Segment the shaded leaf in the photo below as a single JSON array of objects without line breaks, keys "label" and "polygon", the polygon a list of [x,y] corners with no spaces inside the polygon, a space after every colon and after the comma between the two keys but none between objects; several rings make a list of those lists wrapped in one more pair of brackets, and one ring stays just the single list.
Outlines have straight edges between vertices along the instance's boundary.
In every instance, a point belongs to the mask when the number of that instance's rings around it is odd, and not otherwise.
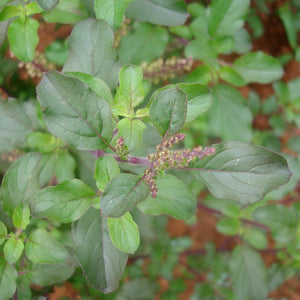
[{"label": "shaded leaf", "polygon": [[58,4],[59,0],[37,0],[38,4],[44,9],[46,10],[50,10],[52,9]]},{"label": "shaded leaf", "polygon": [[15,268],[11,265],[7,263],[3,257],[0,257],[0,299],[7,300],[12,298],[15,292],[16,288],[16,280],[18,276],[18,274]]}]

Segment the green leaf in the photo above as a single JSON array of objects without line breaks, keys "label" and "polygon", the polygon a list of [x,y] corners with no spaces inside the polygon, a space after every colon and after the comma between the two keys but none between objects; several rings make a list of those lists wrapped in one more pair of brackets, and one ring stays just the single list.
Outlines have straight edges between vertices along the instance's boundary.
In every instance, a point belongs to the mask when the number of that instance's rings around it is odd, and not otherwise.
[{"label": "green leaf", "polygon": [[6,239],[7,231],[7,229],[4,223],[0,221],[0,245],[2,245]]},{"label": "green leaf", "polygon": [[129,152],[133,151],[141,145],[143,138],[143,133],[146,127],[144,123],[140,120],[136,119],[131,120],[127,118],[123,118],[117,125],[119,132],[119,136],[124,138],[125,143],[128,148]]},{"label": "green leaf", "polygon": [[98,159],[97,160],[95,164],[95,169],[94,176],[98,189],[103,192],[106,186],[111,180],[113,178],[120,174],[120,170],[118,164],[114,158],[110,156],[104,155],[106,156],[103,156]]},{"label": "green leaf", "polygon": [[297,32],[294,19],[294,16],[292,12],[291,3],[287,2],[278,8],[278,14],[285,28],[289,43],[291,46],[293,50],[295,50],[297,46]]},{"label": "green leaf", "polygon": [[39,152],[51,152],[56,148],[57,144],[56,145],[57,139],[52,135],[40,132],[32,132],[26,136],[26,144],[31,148]]},{"label": "green leaf", "polygon": [[114,100],[113,113],[117,115],[128,116],[134,113],[133,109],[143,100],[144,96],[142,81],[143,74],[141,69],[139,67],[128,65],[123,67],[120,71],[119,79],[120,85],[117,89],[117,92]]},{"label": "green leaf", "polygon": [[[43,18],[44,18],[46,22],[51,23],[64,23],[62,24],[76,23],[87,18],[88,16],[86,11],[81,1],[79,0],[60,0],[60,1],[56,6],[55,8],[50,11],[47,11],[43,13]],[[51,0],[52,3],[53,0]]]},{"label": "green leaf", "polygon": [[123,173],[113,178],[108,184],[105,189],[100,201],[101,208],[105,216],[110,217],[116,218],[123,215],[134,207],[138,203],[144,200],[148,196],[149,192],[149,188],[145,181],[137,176],[132,174]]},{"label": "green leaf", "polygon": [[244,204],[252,203],[260,200],[269,192],[288,182],[290,178],[291,174],[286,161],[281,155],[261,147],[235,142],[225,142],[227,143],[212,145],[215,149],[215,154],[197,161],[191,169],[196,177],[203,181],[214,196],[218,198],[230,198]]},{"label": "green leaf", "polygon": [[108,24],[103,20],[97,20],[89,19],[79,23],[74,27],[69,39],[69,53],[68,58],[63,68],[63,72],[82,72],[102,79],[110,88],[114,88],[117,84],[119,71],[121,64],[118,60],[116,49],[113,49],[113,43],[114,39],[113,32]]},{"label": "green leaf", "polygon": [[0,101],[0,152],[10,152],[15,149],[25,147],[25,139],[28,134],[38,128],[38,122],[36,116],[36,112],[35,107],[31,101],[24,101],[12,99],[8,101]]},{"label": "green leaf", "polygon": [[113,129],[113,125],[111,117],[111,109],[105,100],[100,97],[78,80],[61,74],[57,72],[52,72],[45,75],[37,88],[38,99],[43,110],[43,116],[48,129],[53,133],[79,149],[86,150],[90,150],[103,149],[107,147],[112,137]]},{"label": "green leaf", "polygon": [[107,218],[108,227],[111,240],[115,247],[116,247],[123,252],[128,253],[134,253],[138,247],[140,242],[140,238],[138,229],[137,225],[132,218],[132,217],[128,211],[126,214],[118,218]]},{"label": "green leaf", "polygon": [[13,296],[15,292],[16,288],[16,280],[18,276],[18,274],[15,268],[11,265],[7,263],[3,257],[0,257],[0,299],[7,300],[11,299]]},{"label": "green leaf", "polygon": [[120,294],[124,297],[131,299],[154,299],[156,294],[157,288],[155,282],[148,278],[136,278],[129,281],[128,281],[123,284],[121,289]]},{"label": "green leaf", "polygon": [[184,1],[180,0],[175,0],[171,1],[167,0],[138,0],[131,3],[130,4],[126,11],[127,18],[131,19],[135,19],[144,22],[149,22],[155,24],[166,26],[174,26],[183,25],[188,17],[185,6]]},{"label": "green leaf", "polygon": [[33,198],[40,189],[38,177],[41,155],[37,153],[28,153],[13,163],[5,175],[2,182],[1,191],[1,199],[4,210],[11,216],[12,216],[14,209],[18,206],[22,204],[29,204]]},{"label": "green leaf", "polygon": [[96,77],[91,76],[91,75],[80,72],[65,72],[67,73],[65,74],[78,79],[89,87],[99,96],[105,100],[110,105],[112,105],[113,99],[111,92],[109,88],[105,82],[101,79]]},{"label": "green leaf", "polygon": [[211,39],[210,39],[206,37],[201,37],[203,38],[196,39],[190,42],[186,47],[184,51],[186,57],[191,57],[195,60],[201,60],[209,62],[217,58],[218,54],[216,46]]},{"label": "green leaf", "polygon": [[12,0],[0,0],[0,7],[5,5],[6,4]]},{"label": "green leaf", "polygon": [[229,264],[229,268],[235,294],[237,295],[239,299],[248,299],[257,300],[266,299],[268,292],[268,288],[267,275],[263,260],[261,258],[258,253],[245,246],[239,246],[234,249]]},{"label": "green leaf", "polygon": [[67,59],[68,55],[68,48],[67,44],[65,40],[56,40],[46,47],[45,51],[45,55],[48,61],[52,62],[59,66],[63,66]]},{"label": "green leaf", "polygon": [[252,116],[250,111],[243,96],[238,91],[231,87],[226,85],[216,85],[213,90],[213,98],[214,100],[212,105],[208,112],[208,122],[211,132],[217,136],[221,136],[224,141],[232,140],[236,140],[244,142],[250,142],[252,137]]},{"label": "green leaf", "polygon": [[240,227],[240,221],[237,219],[226,218],[222,218],[217,222],[216,227],[217,231],[221,233],[226,235],[233,236],[237,234]]},{"label": "green leaf", "polygon": [[41,7],[35,2],[31,2],[33,3],[29,3],[25,5],[25,7],[26,15],[28,16],[36,14],[43,12],[43,8],[42,10]]},{"label": "green leaf", "polygon": [[263,84],[269,83],[273,81],[277,80],[281,78],[283,74],[283,70],[280,61],[262,52],[258,51],[259,52],[254,52],[246,54],[236,59],[233,65],[234,70],[247,82],[245,83],[257,82]]},{"label": "green leaf", "polygon": [[240,28],[243,26],[243,21],[246,14],[248,10],[250,4],[250,0],[229,0],[225,1],[221,0],[213,0],[210,5],[208,9],[208,26],[209,32],[212,37],[216,37],[232,35]]},{"label": "green leaf", "polygon": [[242,235],[243,239],[250,244],[250,246],[254,247],[258,249],[264,249],[266,248],[268,244],[268,240],[266,236],[266,234],[259,230],[251,227],[247,228],[246,228]]},{"label": "green leaf", "polygon": [[154,26],[150,24],[138,23],[134,23],[132,27],[133,27],[133,31],[122,37],[120,44],[119,51],[120,58],[125,64],[130,62],[134,64],[139,65],[145,62],[150,62],[157,58],[161,57],[164,52],[169,40],[169,36],[167,31],[165,28]]},{"label": "green leaf", "polygon": [[254,219],[263,224],[269,227],[272,232],[273,237],[277,242],[285,244],[291,241],[295,238],[296,228],[298,221],[297,213],[293,207],[288,207],[281,205],[275,205],[270,204],[257,208],[253,213]]},{"label": "green leaf", "polygon": [[22,254],[24,249],[24,246],[23,241],[14,237],[10,237],[6,242],[3,249],[4,253],[4,257],[6,261],[10,264],[12,264],[18,261]]},{"label": "green leaf", "polygon": [[97,19],[103,19],[115,30],[119,27],[120,27],[123,22],[123,17],[124,13],[130,2],[135,1],[133,0],[124,0],[120,1],[114,0],[95,0],[94,4],[94,8],[96,15]]},{"label": "green leaf", "polygon": [[44,9],[46,10],[50,10],[52,9],[58,4],[59,0],[37,0],[38,4]]},{"label": "green leaf", "polygon": [[37,20],[30,18],[26,17],[24,21],[19,18],[13,21],[9,26],[7,32],[11,51],[14,53],[17,58],[25,62],[31,62],[34,58],[35,50],[37,45],[39,41],[38,31],[39,23]]},{"label": "green leaf", "polygon": [[55,167],[55,174],[58,182],[60,183],[64,181],[65,180],[72,179],[75,177],[75,173],[76,163],[74,159],[67,150],[63,150],[58,153],[58,155]]},{"label": "green leaf", "polygon": [[165,136],[169,134],[173,134],[179,131],[183,126],[185,122],[186,115],[187,109],[187,98],[185,93],[179,89],[175,88],[166,88],[168,89],[159,90],[152,96],[152,100],[150,108],[150,117],[159,134]]},{"label": "green leaf", "polygon": [[17,6],[6,5],[0,13],[0,22],[2,22],[9,19],[19,16],[20,12],[20,8]]},{"label": "green leaf", "polygon": [[196,211],[197,205],[196,197],[192,194],[184,183],[176,177],[171,175],[165,175],[164,177],[156,180],[158,191],[157,197],[154,198],[150,197],[146,200],[140,203],[138,207],[143,213],[147,214],[158,215],[163,214],[167,214],[177,219],[181,219],[185,220],[188,219],[194,215]]},{"label": "green leaf", "polygon": [[26,205],[21,204],[14,209],[13,216],[13,222],[15,227],[20,229],[25,230],[27,226],[30,222],[30,210],[29,206],[25,204]]},{"label": "green leaf", "polygon": [[49,233],[44,229],[39,228],[35,230],[29,235],[28,240],[25,245],[25,251],[27,258],[36,264],[58,264],[63,263],[70,260],[70,256],[68,252],[65,247],[61,244]]},{"label": "green leaf", "polygon": [[240,87],[241,87],[247,84],[246,83],[244,79],[232,68],[228,66],[222,66],[219,72],[219,74],[220,78],[229,83],[235,86]]},{"label": "green leaf", "polygon": [[212,79],[212,76],[210,68],[206,65],[202,65],[198,67],[197,67],[187,75],[186,80],[186,82],[192,83],[196,83],[205,85],[209,83]]},{"label": "green leaf", "polygon": [[33,213],[35,217],[43,217],[58,221],[63,223],[67,223],[72,222],[80,218],[84,214],[91,204],[91,203],[94,198],[95,194],[94,190],[81,181],[77,179],[71,179],[63,182],[53,187],[48,187],[44,189],[34,198],[33,203]]},{"label": "green leaf", "polygon": [[93,287],[107,293],[111,292],[117,288],[125,267],[128,255],[117,249],[112,243],[109,235],[109,231],[106,219],[102,216],[100,211],[93,208],[90,208],[84,216],[74,223],[72,232],[75,248],[75,253],[79,262],[81,265],[87,280]]}]

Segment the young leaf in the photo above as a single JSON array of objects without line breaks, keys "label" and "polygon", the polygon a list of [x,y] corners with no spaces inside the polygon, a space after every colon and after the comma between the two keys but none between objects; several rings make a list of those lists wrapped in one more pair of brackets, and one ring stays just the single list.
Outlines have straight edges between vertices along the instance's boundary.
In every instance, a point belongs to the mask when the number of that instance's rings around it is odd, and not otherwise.
[{"label": "young leaf", "polygon": [[117,249],[112,243],[109,235],[109,231],[106,219],[102,216],[100,211],[93,208],[90,208],[78,221],[73,224],[72,230],[76,256],[83,269],[86,278],[93,287],[107,293],[111,292],[117,288],[127,260],[128,254],[126,254]]},{"label": "young leaf", "polygon": [[118,60],[117,53],[113,46],[114,37],[110,26],[103,20],[97,20],[89,19],[76,24],[69,38],[69,53],[68,58],[64,66],[63,72],[83,72],[103,80],[110,88],[114,88],[117,84],[119,71],[121,64]]},{"label": "young leaf", "polygon": [[280,61],[262,52],[258,51],[259,52],[254,52],[246,54],[240,57],[234,62],[233,67],[238,73],[247,83],[256,82],[263,84],[269,83],[273,81],[277,80],[281,78],[283,74],[283,70]]},{"label": "young leaf", "polygon": [[10,24],[7,32],[11,50],[15,55],[16,57],[25,62],[29,62],[33,60],[36,47],[39,41],[38,31],[39,23],[37,20],[30,18],[26,17],[24,21],[20,18],[15,20]]},{"label": "young leaf", "polygon": [[59,0],[37,0],[37,1],[41,8],[45,9],[46,10],[50,10],[52,9],[58,4]]},{"label": "young leaf", "polygon": [[14,237],[10,237],[6,242],[3,249],[4,255],[5,260],[10,264],[12,264],[18,261],[22,254],[24,249],[24,246],[23,241]]},{"label": "young leaf", "polygon": [[250,0],[230,0],[226,1],[220,0],[213,0],[210,5],[208,9],[208,26],[209,32],[212,37],[216,37],[232,35],[240,28],[243,26],[243,19],[246,14],[250,4]]},{"label": "young leaf", "polygon": [[28,240],[25,245],[25,253],[29,260],[36,264],[56,264],[63,263],[70,260],[70,256],[68,252],[64,246],[60,243],[49,233],[44,229],[39,228],[35,230],[29,235]]},{"label": "young leaf", "polygon": [[233,236],[237,234],[240,226],[240,221],[237,219],[226,218],[222,218],[217,222],[216,227],[217,231],[221,233],[226,235]]},{"label": "young leaf", "polygon": [[7,263],[3,257],[0,257],[0,299],[7,300],[12,298],[15,292],[16,288],[16,280],[18,276],[18,273],[15,268],[11,265]]},{"label": "young leaf", "polygon": [[7,229],[4,223],[0,221],[0,245],[2,245],[6,239],[7,231]]},{"label": "young leaf", "polygon": [[184,183],[176,177],[171,175],[165,175],[163,178],[157,179],[157,184],[158,192],[157,197],[154,198],[150,197],[146,200],[138,204],[138,208],[145,214],[150,214],[154,215],[167,214],[177,219],[183,220],[188,219],[194,215],[196,211],[197,205],[196,197],[192,194]]},{"label": "young leaf", "polygon": [[118,218],[107,218],[108,227],[111,240],[115,247],[116,247],[123,252],[128,253],[134,253],[137,249],[139,245],[140,239],[139,233],[137,225],[132,218],[132,217],[128,211],[126,214]]},{"label": "young leaf", "polygon": [[170,88],[166,89],[160,90],[154,94],[153,99],[151,103],[150,110],[150,117],[154,125],[159,133],[163,136],[176,133],[182,128],[185,122],[187,107],[187,98],[185,93],[179,89],[175,88]]},{"label": "young leaf", "polygon": [[143,137],[143,133],[146,127],[144,123],[141,120],[135,119],[132,120],[127,118],[123,118],[117,125],[117,126],[119,130],[119,136],[123,137],[126,145],[128,148],[129,152],[133,151],[141,145]]},{"label": "young leaf", "polygon": [[246,104],[246,102],[242,95],[238,91],[233,88],[229,86],[223,85],[216,85],[213,90],[213,97],[214,101],[208,113],[209,123],[209,127],[212,133],[218,136],[221,136],[224,141],[233,140],[237,140],[243,142],[250,142],[252,137],[252,116],[250,111]]},{"label": "young leaf", "polygon": [[112,179],[108,184],[105,189],[103,194],[100,200],[101,209],[105,216],[117,218],[123,215],[134,207],[138,203],[144,200],[148,196],[149,192],[149,188],[145,181],[137,176],[132,174],[120,174]]},{"label": "young leaf", "polygon": [[63,223],[67,223],[72,222],[78,219],[86,212],[95,196],[95,192],[91,188],[81,181],[77,179],[71,179],[63,182],[53,187],[48,187],[44,189],[34,198],[33,203],[33,212],[34,216],[39,217],[43,217],[58,221]]},{"label": "young leaf", "polygon": [[26,136],[26,144],[31,148],[32,148],[37,151],[42,153],[47,152],[53,152],[57,145],[55,136],[48,134],[40,132],[32,132]]},{"label": "young leaf", "polygon": [[40,189],[38,177],[41,155],[37,153],[28,153],[16,161],[9,169],[5,175],[2,182],[1,191],[1,200],[3,205],[3,209],[11,216],[12,216],[14,209],[18,206],[22,204],[29,204],[33,198]]},{"label": "young leaf", "polygon": [[162,0],[158,1],[154,0],[137,0],[129,5],[126,11],[126,16],[130,19],[135,19],[144,22],[149,22],[155,24],[167,26],[174,26],[183,25],[188,17],[188,13],[186,11],[186,7],[183,0],[175,0],[171,1],[167,0]]},{"label": "young leaf", "polygon": [[135,1],[133,0],[124,0],[120,1],[114,0],[95,0],[94,4],[94,8],[96,15],[97,19],[103,19],[115,30],[120,27],[123,21],[123,15],[126,9],[130,2]]},{"label": "young leaf", "polygon": [[8,101],[0,101],[0,152],[9,152],[17,148],[25,147],[25,139],[28,134],[38,128],[38,122],[36,116],[36,112],[35,107],[31,101],[22,101],[12,99]]},{"label": "young leaf", "polygon": [[96,161],[95,168],[94,176],[98,189],[103,192],[106,186],[111,180],[113,178],[120,174],[120,170],[118,164],[114,158],[110,156],[102,156]]},{"label": "young leaf", "polygon": [[264,233],[260,230],[256,229],[252,227],[248,227],[243,233],[242,236],[245,241],[249,243],[249,245],[258,249],[264,249],[266,248],[268,244],[268,240],[265,233]]},{"label": "young leaf", "polygon": [[3,8],[3,9],[0,13],[0,22],[2,22],[6,20],[8,20],[15,17],[19,16],[20,12],[20,8],[17,6],[8,5]]},{"label": "young leaf", "polygon": [[28,205],[26,204],[21,204],[14,209],[13,216],[13,222],[15,227],[23,230],[26,229],[27,226],[30,222],[30,209]]},{"label": "young leaf", "polygon": [[246,83],[244,79],[232,68],[228,66],[222,66],[219,72],[219,74],[220,78],[229,83],[235,86],[240,87],[246,85]]},{"label": "young leaf", "polygon": [[229,264],[231,279],[233,286],[235,292],[239,299],[249,299],[258,300],[265,299],[268,293],[267,273],[265,268],[264,263],[258,253],[245,246],[239,246],[234,249]]},{"label": "young leaf", "polygon": [[197,39],[190,42],[186,47],[184,51],[186,57],[191,57],[196,60],[211,61],[212,59],[216,59],[218,55],[217,49],[215,45],[212,40],[207,37],[204,37]]},{"label": "young leaf", "polygon": [[252,203],[260,200],[269,192],[288,182],[290,178],[291,174],[286,161],[283,157],[276,153],[261,147],[235,142],[225,142],[227,143],[212,145],[215,149],[215,154],[198,160],[191,169],[195,176],[204,182],[212,194],[218,198],[230,198],[235,200],[244,204]]},{"label": "young leaf", "polygon": [[113,125],[111,117],[111,109],[105,100],[97,95],[78,80],[61,74],[57,72],[52,72],[45,75],[37,88],[38,99],[43,110],[43,116],[46,124],[49,130],[59,137],[65,140],[79,149],[86,150],[90,150],[103,149],[109,146],[113,131]]}]

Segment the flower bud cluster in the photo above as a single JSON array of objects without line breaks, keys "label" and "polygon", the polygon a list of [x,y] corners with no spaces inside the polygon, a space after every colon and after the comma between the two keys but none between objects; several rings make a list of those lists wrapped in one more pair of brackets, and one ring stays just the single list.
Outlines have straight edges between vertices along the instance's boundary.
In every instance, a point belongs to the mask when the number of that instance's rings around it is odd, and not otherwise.
[{"label": "flower bud cluster", "polygon": [[215,149],[211,147],[208,147],[204,149],[200,146],[196,147],[192,149],[187,148],[178,150],[172,150],[172,147],[185,139],[185,135],[180,133],[172,136],[167,139],[157,146],[156,149],[157,152],[148,155],[148,160],[150,165],[145,171],[144,175],[144,179],[148,184],[151,190],[151,196],[156,197],[158,191],[155,181],[159,173],[171,168],[183,168],[188,167],[190,163],[194,161],[198,158],[200,159],[205,156],[214,155]]},{"label": "flower bud cluster", "polygon": [[128,158],[128,152],[129,154],[128,148],[125,144],[124,139],[125,138],[121,137],[116,141],[116,147],[115,145],[116,153],[122,160],[127,160]]},{"label": "flower bud cluster", "polygon": [[47,72],[53,70],[57,69],[56,68],[55,64],[52,63],[47,60],[45,55],[43,53],[35,52],[34,60],[30,62],[19,62],[18,67],[21,68],[25,68],[29,77],[34,78],[38,78],[42,77],[43,73],[43,72]]},{"label": "flower bud cluster", "polygon": [[166,60],[165,61],[161,58],[150,63],[142,63],[141,68],[143,69],[144,77],[145,78],[155,83],[159,83],[161,81],[166,81],[174,78],[175,77],[191,70],[193,63],[193,58],[179,58],[174,56]]}]

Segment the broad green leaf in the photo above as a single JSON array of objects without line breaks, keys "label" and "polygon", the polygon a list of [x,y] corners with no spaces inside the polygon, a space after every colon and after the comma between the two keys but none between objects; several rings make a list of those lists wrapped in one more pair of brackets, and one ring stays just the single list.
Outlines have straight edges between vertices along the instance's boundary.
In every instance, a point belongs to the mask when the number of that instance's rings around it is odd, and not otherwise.
[{"label": "broad green leaf", "polygon": [[67,59],[68,55],[68,48],[66,40],[56,40],[47,46],[44,53],[48,61],[52,62],[57,65],[59,66],[63,66]]},{"label": "broad green leaf", "polygon": [[173,134],[179,131],[183,126],[185,122],[186,115],[187,109],[187,98],[185,93],[179,89],[175,88],[170,88],[161,90],[157,91],[152,98],[150,109],[150,117],[155,127],[161,136],[165,136],[169,134]]},{"label": "broad green leaf", "polygon": [[152,279],[146,278],[136,278],[129,281],[128,281],[123,284],[120,292],[121,296],[131,299],[155,299],[155,297],[157,290],[156,283],[151,280]]},{"label": "broad green leaf", "polygon": [[5,5],[6,4],[12,0],[0,0],[0,7]]},{"label": "broad green leaf", "polygon": [[145,181],[137,176],[132,174],[124,173],[115,177],[108,183],[100,200],[100,205],[104,215],[108,217],[112,217],[116,218],[123,215],[134,207],[138,203],[144,200],[148,196],[149,192],[149,188]]},{"label": "broad green leaf", "polygon": [[112,137],[113,129],[113,125],[111,115],[111,109],[107,102],[78,80],[61,74],[57,72],[52,72],[45,75],[37,88],[38,99],[43,110],[43,116],[46,124],[49,130],[56,135],[79,149],[86,150],[90,150],[103,149],[107,147]]},{"label": "broad green leaf", "polygon": [[11,166],[5,175],[2,182],[1,191],[1,199],[4,211],[5,211],[11,216],[12,216],[14,209],[18,206],[22,204],[30,204],[33,198],[40,189],[38,178],[40,163],[41,155],[38,153],[28,153],[20,158],[15,162]]},{"label": "broad green leaf", "polygon": [[[43,18],[44,18],[46,22],[51,23],[64,23],[62,24],[76,23],[87,18],[88,16],[86,11],[81,1],[79,0],[60,0],[58,4],[51,11],[47,11],[43,13]],[[53,2],[53,0],[50,1]]]},{"label": "broad green leaf", "polygon": [[123,21],[123,16],[126,9],[130,2],[135,1],[133,0],[120,0],[122,1],[116,0],[95,0],[94,4],[94,8],[96,15],[97,19],[103,19],[115,30],[119,27],[120,27]]},{"label": "broad green leaf", "polygon": [[243,230],[242,236],[245,241],[249,243],[249,245],[258,249],[264,249],[266,248],[268,244],[268,240],[265,233],[264,233],[260,230],[256,229],[252,227],[248,227],[250,228],[246,228],[244,232]]},{"label": "broad green leaf", "polygon": [[13,216],[13,222],[15,227],[20,229],[25,230],[27,226],[30,222],[30,209],[28,205],[26,204],[21,204],[14,209]]},{"label": "broad green leaf", "polygon": [[129,4],[129,5],[126,11],[126,16],[130,19],[135,19],[144,22],[149,22],[155,24],[167,26],[174,26],[183,25],[188,17],[188,13],[186,11],[186,7],[183,0],[175,0],[171,1],[167,0],[138,0]]},{"label": "broad green leaf", "polygon": [[234,69],[228,66],[222,66],[219,72],[219,74],[220,78],[229,83],[235,86],[240,87],[246,85],[246,83],[242,76],[237,73]]},{"label": "broad green leaf", "polygon": [[0,13],[0,22],[19,16],[20,12],[21,12],[19,7],[17,6],[8,5],[3,8],[3,9]]},{"label": "broad green leaf", "polygon": [[36,2],[32,2],[27,4],[26,3],[25,9],[27,17],[28,16],[36,14],[43,12],[43,10]]},{"label": "broad green leaf", "polygon": [[42,153],[45,152],[53,152],[57,145],[57,140],[55,136],[48,134],[40,132],[32,132],[26,136],[26,144],[31,148],[37,151]]},{"label": "broad green leaf", "polygon": [[24,245],[22,240],[20,239],[16,239],[15,237],[11,237],[5,242],[3,251],[5,260],[10,264],[12,264],[18,261],[22,254],[24,249]]},{"label": "broad green leaf", "polygon": [[245,246],[237,246],[232,253],[231,258],[229,264],[229,268],[232,282],[235,293],[240,299],[248,299],[257,300],[266,299],[268,292],[268,288],[267,273],[265,268],[264,263],[259,254],[249,248]]},{"label": "broad green leaf", "polygon": [[250,111],[245,100],[242,95],[238,91],[231,87],[226,85],[216,85],[213,90],[213,98],[214,100],[212,105],[208,112],[208,122],[211,132],[217,136],[221,136],[224,141],[233,140],[244,142],[250,142],[252,137],[252,116]]},{"label": "broad green leaf", "polygon": [[230,198],[244,204],[252,203],[260,200],[269,192],[288,182],[290,178],[291,174],[286,161],[281,155],[261,147],[235,142],[228,142],[214,145],[215,150],[215,154],[198,160],[191,169],[195,176],[204,182],[212,194],[218,198]]},{"label": "broad green leaf", "polygon": [[13,21],[9,26],[7,32],[11,50],[15,55],[19,59],[25,62],[31,62],[34,58],[35,50],[37,45],[39,41],[38,31],[39,23],[37,20],[30,18],[26,17],[24,21],[19,18]]},{"label": "broad green leaf", "polygon": [[196,83],[206,85],[212,80],[212,76],[210,68],[206,65],[202,65],[198,67],[197,67],[187,75],[186,80],[186,82],[191,83]]},{"label": "broad green leaf", "polygon": [[63,223],[67,223],[72,222],[80,218],[84,214],[91,204],[91,203],[94,198],[95,194],[94,190],[81,181],[77,179],[71,179],[63,182],[53,187],[48,187],[44,189],[34,198],[33,203],[33,213],[35,217],[43,217],[58,221]]},{"label": "broad green leaf", "polygon": [[157,58],[161,57],[164,52],[169,40],[169,36],[167,31],[165,28],[154,26],[150,24],[138,23],[133,23],[133,31],[122,37],[119,49],[120,58],[125,64],[130,62],[134,64],[139,65],[145,62],[150,62]]},{"label": "broad green leaf", "polygon": [[106,218],[102,216],[100,211],[93,208],[90,208],[84,216],[74,223],[72,232],[75,248],[74,250],[78,260],[82,267],[85,276],[89,283],[95,288],[107,293],[111,292],[117,288],[125,267],[128,255],[122,252],[113,245],[110,238]]},{"label": "broad green leaf", "polygon": [[273,81],[277,80],[281,78],[283,74],[283,70],[280,61],[262,52],[258,51],[259,52],[254,52],[246,54],[236,59],[233,65],[234,70],[244,79],[246,83],[257,82],[263,84],[269,83]]},{"label": "broad green leaf", "polygon": [[6,239],[7,231],[7,229],[5,225],[1,220],[0,222],[0,245],[2,245]]},{"label": "broad green leaf", "polygon": [[60,183],[66,180],[75,178],[75,175],[76,163],[73,157],[67,150],[63,150],[58,153],[58,155],[55,167],[55,174],[58,181]]},{"label": "broad green leaf", "polygon": [[135,107],[140,104],[144,97],[144,92],[142,82],[143,75],[142,71],[139,67],[128,65],[123,67],[120,71],[119,78],[120,85],[117,89],[117,92],[114,101],[113,112],[115,115],[119,115],[124,116],[133,115]]},{"label": "broad green leaf", "polygon": [[293,50],[295,50],[297,46],[297,31],[295,25],[294,16],[292,12],[291,3],[287,2],[278,8],[278,14],[285,28],[286,33],[288,38],[288,40]]},{"label": "broad green leaf", "polygon": [[118,164],[114,158],[110,156],[104,155],[106,156],[103,156],[98,159],[97,160],[95,164],[95,169],[94,176],[98,189],[103,192],[106,186],[110,181],[113,178],[120,174],[120,170]]},{"label": "broad green leaf", "polygon": [[123,252],[128,253],[134,253],[138,247],[140,242],[140,238],[138,229],[137,225],[132,218],[132,217],[128,211],[126,214],[118,218],[107,218],[108,227],[111,240],[115,247],[116,247]]},{"label": "broad green leaf", "polygon": [[258,208],[253,212],[254,219],[263,224],[269,227],[272,232],[273,237],[277,242],[282,243],[287,243],[291,241],[295,238],[297,223],[298,225],[298,218],[297,213],[293,207],[288,207],[281,205],[276,205],[269,204]]},{"label": "broad green leaf", "polygon": [[226,218],[222,218],[217,222],[216,227],[217,231],[221,233],[226,235],[233,236],[237,234],[240,227],[240,221],[237,219]]},{"label": "broad green leaf", "polygon": [[195,60],[200,60],[209,62],[212,60],[216,59],[218,55],[217,49],[215,45],[212,40],[206,37],[202,37],[194,40],[189,43],[186,47],[184,51],[186,57],[191,57]]},{"label": "broad green leaf", "polygon": [[85,84],[87,84],[96,94],[102,98],[107,101],[108,104],[112,105],[113,99],[111,92],[109,88],[105,82],[101,79],[96,77],[91,76],[91,75],[80,72],[65,72],[67,73],[65,74],[78,79]]},{"label": "broad green leaf", "polygon": [[82,72],[101,79],[111,88],[114,88],[117,84],[119,71],[121,64],[118,60],[116,49],[113,49],[113,43],[114,39],[113,32],[108,24],[103,20],[97,20],[89,19],[79,23],[74,27],[69,39],[69,51],[68,58],[63,68],[63,72]]},{"label": "broad green leaf", "polygon": [[216,37],[232,35],[240,28],[242,27],[244,22],[244,18],[248,10],[250,4],[250,0],[229,0],[225,1],[221,0],[213,0],[208,8],[208,28],[209,32],[212,37]]},{"label": "broad green leaf", "polygon": [[35,230],[29,235],[28,240],[25,245],[25,251],[27,258],[31,261],[36,264],[58,264],[70,261],[70,256],[66,248],[60,243],[48,232],[44,229],[40,228]]},{"label": "broad green leaf", "polygon": [[3,257],[0,257],[0,299],[7,300],[11,299],[13,296],[15,292],[16,288],[16,280],[18,276],[18,272],[16,270],[13,266],[7,263]]},{"label": "broad green leaf", "polygon": [[38,4],[44,9],[46,10],[50,10],[52,9],[58,4],[59,0],[37,0]]},{"label": "broad green leaf", "polygon": [[194,215],[196,211],[197,205],[196,197],[192,194],[184,183],[176,177],[171,175],[165,175],[164,177],[156,180],[158,191],[157,197],[154,198],[150,197],[146,200],[140,203],[138,207],[143,213],[148,214],[158,215],[163,214],[167,214],[177,219],[188,219]]},{"label": "broad green leaf", "polygon": [[129,152],[133,151],[141,145],[143,137],[143,133],[146,127],[144,123],[140,120],[136,119],[131,120],[127,118],[123,118],[117,125],[119,132],[119,136],[124,138],[125,143],[128,148]]},{"label": "broad green leaf", "polygon": [[0,152],[10,152],[15,149],[25,147],[25,139],[28,134],[38,128],[38,122],[36,116],[36,111],[34,106],[31,101],[24,101],[12,99],[8,101],[0,101]]}]

